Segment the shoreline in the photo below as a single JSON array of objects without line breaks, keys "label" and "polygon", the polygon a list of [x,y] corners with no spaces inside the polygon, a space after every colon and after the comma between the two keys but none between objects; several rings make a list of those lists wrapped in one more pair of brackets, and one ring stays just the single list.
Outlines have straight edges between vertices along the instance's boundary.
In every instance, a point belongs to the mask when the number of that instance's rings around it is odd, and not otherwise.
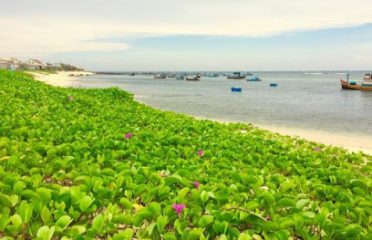
[{"label": "shoreline", "polygon": [[285,136],[289,136],[295,138],[300,138],[305,140],[322,144],[329,146],[340,147],[352,152],[358,152],[360,151],[364,153],[372,156],[372,137],[340,133],[309,129],[292,127],[287,127],[271,125],[261,124],[257,124],[246,122],[232,121],[213,118],[207,118],[198,116],[194,116],[195,119],[202,120],[210,120],[226,124],[231,123],[235,123],[250,124],[254,127],[265,130]]},{"label": "shoreline", "polygon": [[[340,147],[353,152],[357,152],[359,151],[372,156],[372,137],[330,132],[318,130],[291,127],[287,127],[259,124],[254,124],[247,122],[242,122],[211,118],[189,115],[196,119],[203,120],[209,120],[224,123],[234,123],[251,124],[255,127],[283,135],[293,137],[298,137],[310,141],[331,146]],[[77,75],[90,76],[95,75],[95,73],[83,71],[79,72],[61,71],[54,74],[45,74],[37,72],[29,72],[35,79],[54,86],[67,87],[73,87],[73,82],[78,78],[83,76],[71,76],[71,74]],[[135,100],[146,105],[140,98],[140,96],[134,95]]]},{"label": "shoreline", "polygon": [[87,76],[91,76],[95,75],[95,73],[87,71],[57,71],[57,73],[52,73],[44,72],[46,73],[40,72],[35,72],[29,71],[31,72],[27,72],[27,73],[32,75],[35,79],[54,86],[67,87],[73,84],[74,81],[78,78]]}]

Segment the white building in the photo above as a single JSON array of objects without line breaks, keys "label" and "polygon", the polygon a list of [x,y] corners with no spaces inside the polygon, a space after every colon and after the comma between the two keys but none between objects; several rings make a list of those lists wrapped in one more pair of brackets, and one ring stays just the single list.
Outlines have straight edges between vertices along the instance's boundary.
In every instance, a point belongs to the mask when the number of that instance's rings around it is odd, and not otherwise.
[{"label": "white building", "polygon": [[28,69],[31,70],[40,70],[45,69],[46,65],[39,60],[35,59],[31,59],[26,62],[27,66]]}]

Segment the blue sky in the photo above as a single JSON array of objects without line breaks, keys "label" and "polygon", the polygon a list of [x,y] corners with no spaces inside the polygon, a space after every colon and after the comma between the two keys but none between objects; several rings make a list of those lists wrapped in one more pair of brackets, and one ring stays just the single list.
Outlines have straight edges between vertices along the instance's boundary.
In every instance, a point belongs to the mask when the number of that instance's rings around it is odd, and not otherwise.
[{"label": "blue sky", "polygon": [[262,1],[256,0],[247,1],[243,0],[228,1],[224,0],[155,0],[113,0],[109,1],[97,0],[64,1],[30,0],[14,0],[2,3],[0,10],[0,20],[4,29],[0,32],[0,57],[14,56],[21,58],[33,57],[52,62],[63,61],[79,65],[92,70],[132,71],[137,70],[256,70],[352,70],[372,68],[372,1],[368,0],[340,1],[306,0],[289,1],[271,0]]}]

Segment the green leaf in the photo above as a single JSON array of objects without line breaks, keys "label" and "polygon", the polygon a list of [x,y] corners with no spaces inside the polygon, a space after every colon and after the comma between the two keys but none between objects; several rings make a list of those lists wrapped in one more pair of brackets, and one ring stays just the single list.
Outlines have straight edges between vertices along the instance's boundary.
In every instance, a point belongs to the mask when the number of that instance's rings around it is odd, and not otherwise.
[{"label": "green leaf", "polygon": [[187,225],[187,222],[183,221],[182,223],[178,218],[174,223],[174,228],[175,228],[177,233],[181,235],[183,234]]},{"label": "green leaf", "polygon": [[241,233],[238,238],[238,240],[252,240],[251,236],[246,233]]},{"label": "green leaf", "polygon": [[214,219],[214,217],[210,215],[205,215],[203,216],[199,219],[198,224],[201,227],[205,227],[213,223]]},{"label": "green leaf", "polygon": [[44,203],[48,203],[51,199],[51,190],[43,187],[39,188],[38,188],[36,192],[37,192],[40,198],[40,200],[44,202]]},{"label": "green leaf", "polygon": [[300,199],[302,200],[298,200],[296,204],[296,208],[301,209],[302,209],[310,203],[310,200],[308,199]]},{"label": "green leaf", "polygon": [[123,231],[119,231],[118,233],[113,236],[113,240],[131,240],[133,235],[133,230],[130,228],[128,228]]},{"label": "green leaf", "polygon": [[37,237],[41,240],[48,240],[52,239],[55,229],[54,227],[49,228],[48,226],[43,226],[39,228],[37,232]]},{"label": "green leaf", "polygon": [[94,201],[93,198],[92,198],[89,196],[84,196],[81,200],[79,205],[80,209],[82,212],[86,212],[89,208],[93,202]]},{"label": "green leaf", "polygon": [[8,199],[11,204],[12,207],[16,206],[19,200],[19,199],[18,195],[12,194],[14,195],[9,196]]},{"label": "green leaf", "polygon": [[15,228],[19,228],[22,224],[22,219],[20,215],[16,214],[12,216],[11,219],[12,224]]},{"label": "green leaf", "polygon": [[55,224],[56,230],[55,228],[56,232],[61,232],[66,229],[68,225],[72,222],[72,218],[70,216],[66,215],[61,217],[60,217]]},{"label": "green leaf", "polygon": [[51,213],[49,209],[47,208],[49,207],[44,206],[41,211],[40,215],[42,220],[44,224],[46,224],[50,223],[51,219]]},{"label": "green leaf", "polygon": [[272,205],[275,201],[275,199],[272,193],[268,192],[264,192],[262,195],[263,198],[268,205]]},{"label": "green leaf", "polygon": [[174,233],[168,232],[169,233],[165,233],[163,237],[164,237],[164,240],[177,240],[176,235],[175,237]]},{"label": "green leaf", "polygon": [[120,201],[120,202],[124,208],[129,210],[133,208],[133,204],[132,203],[129,199],[125,198],[121,198]]},{"label": "green leaf", "polygon": [[26,202],[27,201],[22,201],[18,209],[18,211],[20,215],[21,216],[24,223],[28,223],[30,220],[32,216],[33,209],[33,205]]},{"label": "green leaf", "polygon": [[277,240],[288,240],[290,236],[290,232],[287,230],[279,230],[281,231],[276,231],[274,235],[276,236]]},{"label": "green leaf", "polygon": [[167,216],[159,216],[157,219],[157,228],[160,233],[163,233],[168,222],[169,221]]},{"label": "green leaf", "polygon": [[200,195],[201,200],[204,204],[205,203],[208,201],[209,197],[209,193],[205,191],[202,191]]},{"label": "green leaf", "polygon": [[92,230],[97,233],[103,233],[100,231],[102,231],[104,224],[104,218],[103,214],[99,214],[93,219],[92,224]]}]

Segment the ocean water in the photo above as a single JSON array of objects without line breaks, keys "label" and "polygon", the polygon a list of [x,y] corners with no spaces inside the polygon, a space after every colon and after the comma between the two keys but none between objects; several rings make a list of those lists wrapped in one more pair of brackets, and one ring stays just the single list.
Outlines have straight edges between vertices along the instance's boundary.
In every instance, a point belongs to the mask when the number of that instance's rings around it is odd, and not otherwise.
[{"label": "ocean water", "polygon": [[[139,75],[134,76],[122,75],[102,75],[82,78],[74,82],[74,86],[87,87],[109,87],[116,86],[135,94],[135,98],[148,105],[160,109],[173,111],[201,117],[230,121],[235,121],[282,127],[293,127],[367,136],[372,136],[372,92],[342,90],[338,79],[344,75],[338,75],[334,72],[328,72],[320,75],[306,74],[302,72],[262,72],[256,74],[263,80],[259,82],[248,82],[244,80],[229,80],[225,77],[210,78],[205,76],[199,82],[193,82],[171,78],[158,80],[151,76]],[[351,72],[351,80],[361,81],[364,72]],[[242,93],[230,92],[234,85],[242,88]],[[278,87],[270,87],[270,83],[277,83]]]}]

